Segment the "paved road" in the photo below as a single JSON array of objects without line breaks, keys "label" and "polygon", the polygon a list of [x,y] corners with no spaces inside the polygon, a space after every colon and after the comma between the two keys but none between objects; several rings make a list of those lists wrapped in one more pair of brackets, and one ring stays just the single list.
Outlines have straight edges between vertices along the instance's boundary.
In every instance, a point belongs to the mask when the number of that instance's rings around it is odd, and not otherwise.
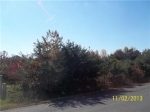
[{"label": "paved road", "polygon": [[[141,86],[136,86],[132,88],[125,88],[121,90],[116,91],[112,90],[107,91],[103,92],[100,92],[83,96],[78,96],[70,98],[62,99],[49,102],[51,103],[37,105],[26,107],[19,108],[7,110],[1,112],[150,112],[150,82],[149,84],[145,84]],[[121,96],[119,95],[126,96],[141,96],[142,94],[143,98],[143,101],[114,101],[112,100],[112,96]]]}]

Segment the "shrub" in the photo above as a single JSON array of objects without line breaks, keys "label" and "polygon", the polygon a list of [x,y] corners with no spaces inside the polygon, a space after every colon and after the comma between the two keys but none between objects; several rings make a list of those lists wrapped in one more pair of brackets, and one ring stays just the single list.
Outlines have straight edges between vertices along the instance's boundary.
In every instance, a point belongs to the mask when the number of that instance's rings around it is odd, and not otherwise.
[{"label": "shrub", "polygon": [[112,81],[113,75],[114,74],[109,73],[104,75],[103,75],[96,78],[97,86],[102,89],[107,89],[114,86]]},{"label": "shrub", "polygon": [[133,64],[131,68],[132,72],[131,75],[131,79],[134,81],[142,82],[143,80],[144,75],[144,71],[142,70],[138,64],[134,64],[134,66]]},{"label": "shrub", "polygon": [[7,96],[10,102],[15,102],[20,103],[18,102],[23,102],[24,98],[23,97],[23,92],[21,88],[21,85],[19,84],[12,84],[10,85],[9,86],[7,92]]}]

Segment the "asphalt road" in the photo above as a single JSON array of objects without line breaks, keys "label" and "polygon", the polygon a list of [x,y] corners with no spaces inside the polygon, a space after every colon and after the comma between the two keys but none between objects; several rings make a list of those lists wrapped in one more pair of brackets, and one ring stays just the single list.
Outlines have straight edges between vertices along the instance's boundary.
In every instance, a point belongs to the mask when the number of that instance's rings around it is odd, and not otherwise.
[{"label": "asphalt road", "polygon": [[[7,110],[1,112],[150,112],[150,82],[149,84],[145,84],[141,86],[136,86],[132,88],[125,88],[121,90],[116,90],[118,91],[111,90],[103,92],[99,92],[82,96],[78,96],[62,99],[51,101],[49,103],[37,105],[26,107],[19,108]],[[113,101],[113,96],[117,96],[119,100],[127,100],[125,101]],[[130,101],[132,100],[139,100],[137,101]],[[134,99],[131,97],[136,96]],[[144,97],[143,98],[143,99],[140,98]],[[138,101],[141,100],[143,101]]]}]

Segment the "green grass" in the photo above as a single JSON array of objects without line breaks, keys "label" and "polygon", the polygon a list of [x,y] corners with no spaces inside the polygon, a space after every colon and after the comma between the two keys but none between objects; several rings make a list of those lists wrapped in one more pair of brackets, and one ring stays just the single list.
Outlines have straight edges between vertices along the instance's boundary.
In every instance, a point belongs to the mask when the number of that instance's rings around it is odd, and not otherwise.
[{"label": "green grass", "polygon": [[12,108],[18,105],[17,103],[11,102],[10,102],[8,98],[5,100],[0,100],[0,110],[3,110]]},{"label": "green grass", "polygon": [[45,101],[47,100],[37,100],[39,99],[35,100],[36,99],[32,100],[24,100],[26,99],[21,100],[22,98],[23,93],[20,88],[20,85],[18,84],[14,84],[10,85],[11,84],[7,85],[7,96],[5,100],[0,99],[0,111],[3,110],[5,110],[15,108],[28,106],[33,105],[41,104],[49,102],[49,100]]},{"label": "green grass", "polygon": [[[12,102],[11,102],[9,97],[8,96],[8,94],[7,96],[7,98],[4,100],[0,99],[0,110],[4,110],[7,109],[12,108],[18,105],[18,103]],[[12,90],[11,89],[11,85],[7,85],[7,92],[8,93],[8,91]]]},{"label": "green grass", "polygon": [[33,105],[41,104],[49,102],[50,101],[39,101],[41,100],[36,101],[32,101],[22,102],[18,103],[12,102],[9,101],[9,98],[5,99],[7,100],[0,100],[0,111],[14,108],[24,107],[28,106]]},{"label": "green grass", "polygon": [[[24,101],[25,100],[17,102],[11,100],[15,98],[15,100],[17,96],[22,96],[22,93],[19,88],[19,85],[17,85],[16,84],[17,88],[15,92],[14,91],[13,92],[14,88],[15,85],[11,85],[7,85],[7,97],[5,100],[1,100],[0,98],[0,111],[3,110],[11,109],[12,108],[22,107],[38,104],[45,103],[49,102],[48,98],[47,101],[42,100],[38,100],[34,101],[36,100],[32,100],[28,101],[30,100]],[[114,87],[110,89],[116,89],[116,90],[120,88]],[[10,93],[8,92],[11,91],[13,93]],[[20,97],[17,98],[20,99]],[[10,94],[9,96],[8,93]]]},{"label": "green grass", "polygon": [[[37,101],[19,101],[21,94],[22,96],[22,92],[18,89],[18,84],[17,86],[16,84],[17,88],[14,92],[13,90],[15,89],[14,86],[16,85],[7,85],[7,96],[5,100],[0,99],[0,110],[5,110],[18,107],[27,106],[32,105],[37,103]],[[14,101],[11,99],[17,99],[18,101]],[[39,100],[38,102],[40,102]]]}]

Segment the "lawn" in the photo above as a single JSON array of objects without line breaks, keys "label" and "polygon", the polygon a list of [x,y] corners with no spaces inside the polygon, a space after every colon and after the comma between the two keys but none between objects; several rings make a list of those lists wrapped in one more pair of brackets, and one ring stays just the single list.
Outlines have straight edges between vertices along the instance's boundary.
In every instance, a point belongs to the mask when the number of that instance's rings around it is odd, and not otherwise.
[{"label": "lawn", "polygon": [[8,98],[5,100],[1,100],[0,98],[0,110],[3,110],[15,107],[16,106],[18,106],[18,103],[10,102]]},{"label": "lawn", "polygon": [[[37,101],[19,101],[18,99],[22,99],[20,97],[22,94],[20,90],[19,91],[19,86],[17,85],[13,86],[15,85],[7,85],[7,98],[4,100],[0,99],[0,110],[4,110],[13,108],[25,106],[32,105],[37,103]],[[14,99],[18,100],[18,101],[13,100],[15,101],[11,100]]]}]

